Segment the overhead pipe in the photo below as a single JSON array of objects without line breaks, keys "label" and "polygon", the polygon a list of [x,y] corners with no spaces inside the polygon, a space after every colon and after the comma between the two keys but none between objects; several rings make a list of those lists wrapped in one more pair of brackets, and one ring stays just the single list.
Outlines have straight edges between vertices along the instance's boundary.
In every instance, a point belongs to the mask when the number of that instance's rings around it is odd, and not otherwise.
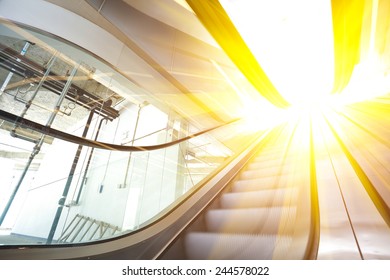
[{"label": "overhead pipe", "polygon": [[[52,57],[50,59],[48,63],[47,68],[45,72],[37,86],[34,91],[31,97],[27,103],[26,103],[24,108],[20,116],[20,118],[24,118],[24,117],[29,109],[43,84],[45,82],[51,71],[52,66],[53,66],[57,56],[55,52]],[[16,123],[14,127],[10,132],[11,136],[16,137],[17,137],[16,130],[18,128],[18,124]]]},{"label": "overhead pipe", "polygon": [[[29,77],[39,77],[37,78],[31,78],[26,81],[39,83],[38,78],[42,77],[42,75],[47,69],[23,56],[18,59],[13,58],[18,56],[18,52],[8,48],[0,43],[0,67],[13,72],[14,75],[25,77],[27,72]],[[74,84],[72,84],[68,92],[67,98],[79,105],[90,110],[96,106],[103,106],[103,114],[107,116],[112,120],[119,116],[119,112],[109,106],[104,106],[99,97],[85,90]],[[51,72],[48,78],[43,83],[42,87],[60,95],[65,83],[54,78],[49,79],[53,73]],[[14,85],[24,84],[20,82]]]},{"label": "overhead pipe", "polygon": [[17,87],[17,93],[16,91],[15,95],[10,95],[14,97],[14,101],[15,100],[22,103],[26,104],[29,102],[27,101],[21,97],[18,97],[18,95],[20,95],[24,96],[30,91],[31,91],[32,88],[35,84],[32,82],[30,82],[29,87],[23,92],[20,90],[20,86]]},{"label": "overhead pipe", "polygon": [[[4,91],[5,91],[7,86],[11,79],[13,75],[13,73],[14,72],[10,71],[7,76],[3,83],[3,84],[0,89],[0,97]],[[28,49],[31,45],[33,45],[35,44],[29,41],[26,41],[25,44],[20,53],[20,55],[24,56],[26,53]],[[17,61],[20,61],[20,59],[17,59]]]}]

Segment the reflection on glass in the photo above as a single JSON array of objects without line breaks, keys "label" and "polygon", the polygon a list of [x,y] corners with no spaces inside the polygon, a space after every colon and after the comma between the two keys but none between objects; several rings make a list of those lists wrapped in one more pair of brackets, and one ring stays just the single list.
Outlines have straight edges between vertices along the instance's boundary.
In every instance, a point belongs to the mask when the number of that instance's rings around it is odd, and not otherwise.
[{"label": "reflection on glass", "polygon": [[[0,119],[0,164],[2,176],[0,186],[0,211],[1,217],[0,244],[5,245],[67,243],[87,242],[111,237],[130,232],[146,225],[171,208],[193,190],[195,186],[235,152],[209,133],[169,147],[153,151],[124,152],[86,147],[54,138]],[[132,146],[137,145],[145,146],[171,142],[199,131],[193,124],[176,113],[163,111],[147,101],[134,97],[137,87],[119,73],[91,55],[67,43],[28,29],[23,29],[8,23],[3,23],[0,28],[0,110],[70,134],[107,143]]]}]

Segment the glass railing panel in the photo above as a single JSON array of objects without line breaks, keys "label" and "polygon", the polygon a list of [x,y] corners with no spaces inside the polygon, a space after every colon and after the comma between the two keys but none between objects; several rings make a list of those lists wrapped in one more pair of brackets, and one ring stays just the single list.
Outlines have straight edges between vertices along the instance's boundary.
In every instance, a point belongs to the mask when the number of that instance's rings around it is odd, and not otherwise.
[{"label": "glass railing panel", "polygon": [[[171,209],[191,192],[201,180],[208,176],[230,156],[222,155],[228,148],[222,143],[210,143],[211,132],[205,139],[203,149],[199,148],[199,138],[195,143],[191,143],[195,138],[160,150],[133,152],[123,152],[83,147],[79,157],[79,163],[70,179],[69,172],[79,145],[56,139],[49,144],[44,144],[41,156],[34,161],[34,165],[28,166],[27,173],[3,221],[2,229],[4,245],[15,244],[19,239],[21,244],[45,244],[59,208],[63,208],[55,224],[55,233],[50,243],[88,242],[131,232],[147,225]],[[15,181],[9,178],[1,182],[2,212],[10,197],[10,190],[14,190]],[[2,128],[2,147],[13,141],[12,137]],[[19,163],[21,169],[25,168],[26,160]],[[102,235],[94,235],[95,230],[105,233]],[[63,196],[67,184],[69,188],[67,195]],[[2,165],[9,162],[2,157]],[[20,173],[10,174],[14,177],[19,177]],[[11,244],[7,241],[12,236]]]},{"label": "glass railing panel", "polygon": [[[123,75],[91,54],[69,43],[34,30],[19,27],[3,21],[0,25],[0,107],[0,245],[52,244],[63,244],[89,242],[126,234],[139,229],[160,218],[194,191],[205,178],[212,175],[225,161],[238,153],[243,145],[230,145],[245,140],[245,135],[236,131],[237,124],[232,124],[163,148],[152,150],[145,149],[136,152],[118,151],[109,147],[112,143],[121,147],[132,146],[154,146],[179,140],[201,131],[191,121],[171,109],[159,108],[154,104],[138,98],[147,94]],[[22,125],[25,119],[68,134],[100,142],[99,148],[81,145],[77,142],[68,142],[35,127]],[[11,116],[12,121],[6,118],[4,112]]]}]

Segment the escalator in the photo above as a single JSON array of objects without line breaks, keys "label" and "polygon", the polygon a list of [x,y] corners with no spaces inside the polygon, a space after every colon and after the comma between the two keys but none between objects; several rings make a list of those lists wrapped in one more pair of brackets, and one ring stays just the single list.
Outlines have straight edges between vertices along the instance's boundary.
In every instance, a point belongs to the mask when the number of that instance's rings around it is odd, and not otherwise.
[{"label": "escalator", "polygon": [[[309,147],[307,129],[297,124],[282,125],[268,132],[262,131],[250,136],[241,135],[228,125],[236,123],[235,119],[202,131],[194,130],[180,115],[167,120],[165,127],[144,142],[136,137],[139,118],[143,103],[136,110],[131,103],[125,111],[118,103],[124,102],[118,93],[106,87],[103,79],[93,80],[95,70],[84,63],[74,63],[65,56],[46,51],[25,41],[30,53],[39,50],[49,59],[46,63],[21,54],[9,44],[0,45],[0,67],[12,80],[4,84],[4,92],[0,106],[1,135],[10,146],[17,137],[21,148],[17,147],[18,155],[29,158],[29,163],[19,162],[20,168],[24,172],[15,187],[10,183],[11,196],[4,195],[6,206],[0,215],[0,225],[12,234],[13,242],[2,241],[0,258],[55,259],[71,258],[158,259],[168,258],[173,254],[177,258],[231,258],[254,259],[307,258],[312,244],[311,184]],[[16,228],[9,230],[4,226],[18,203],[19,189],[32,198],[19,210]],[[110,235],[103,232],[96,238],[80,238],[89,235],[88,228],[114,229]],[[32,165],[41,173],[33,185],[23,179],[26,173],[30,173]],[[211,243],[230,250],[202,250],[196,245],[200,240],[208,249],[212,248]],[[211,133],[226,126],[225,136],[227,144]],[[87,120],[79,124],[83,131],[73,127],[72,121]],[[137,120],[133,132],[126,128],[133,119]],[[30,156],[25,152],[37,142]],[[16,249],[26,248],[21,256]],[[240,254],[236,253],[238,247],[244,248]],[[44,118],[49,114],[49,120],[44,125]],[[158,173],[162,181],[154,181]],[[99,211],[103,204],[108,211]],[[172,252],[181,247],[179,255]],[[301,137],[297,130],[306,131]],[[226,244],[237,244],[237,249]],[[298,160],[303,167],[294,164]],[[115,201],[122,201],[121,207]],[[140,197],[136,203],[134,197]]]},{"label": "escalator", "polygon": [[[80,246],[69,244],[30,246],[23,253],[23,258],[32,259],[62,258],[122,259],[299,259],[312,258],[315,254],[317,246],[312,246],[314,217],[311,213],[310,176],[309,170],[310,158],[308,138],[302,133],[295,133],[299,130],[306,131],[307,127],[302,124],[279,126],[268,133],[264,133],[239,155],[232,159],[206,180],[189,196],[183,199],[175,206],[164,211],[155,219],[139,229],[110,239],[85,243]],[[45,129],[44,133],[61,139],[94,147],[120,148],[84,139],[41,126],[25,119],[19,124],[41,132]],[[21,258],[18,250],[19,246],[4,246],[1,256],[7,259]],[[11,122],[21,121],[17,117],[2,111],[2,119]],[[136,149],[136,147],[122,146],[122,149]]]},{"label": "escalator", "polygon": [[[261,143],[258,151],[227,186],[224,190],[200,216],[160,258],[165,259],[299,259],[311,258],[316,255],[315,249],[318,244],[313,247],[311,243],[315,230],[311,230],[311,226],[317,218],[313,212],[310,195],[309,152],[301,147],[311,147],[302,143],[302,139],[296,139],[302,133],[295,133],[297,129],[306,129],[302,127],[285,127],[276,135],[270,135],[265,143]],[[291,139],[287,144],[279,139]]]},{"label": "escalator", "polygon": [[[36,183],[28,185],[22,176],[0,217],[0,225],[9,217],[23,183],[32,199],[23,205],[16,229],[0,228],[0,259],[213,259],[241,260],[254,259],[349,259],[390,258],[390,208],[389,131],[388,97],[375,104],[347,108],[344,114],[318,117],[314,108],[304,108],[311,113],[297,120],[289,119],[282,125],[255,133],[250,138],[229,127],[230,107],[219,106],[228,112],[224,118],[218,117],[222,110],[196,109],[209,95],[203,98],[203,88],[195,99],[181,82],[192,76],[197,78],[206,74],[184,67],[182,72],[166,71],[143,50],[137,47],[135,53],[148,62],[137,68],[154,70],[136,73],[131,81],[80,49],[68,46],[66,42],[56,42],[68,54],[41,47],[38,42],[22,41],[7,31],[0,46],[0,69],[4,78],[0,98],[0,137],[7,140],[7,149],[2,150],[1,175],[12,172],[14,161],[18,170],[28,171]],[[239,37],[233,35],[230,43],[224,35],[218,42],[252,85],[272,104],[284,108],[288,105]],[[148,117],[148,130],[139,138],[141,108],[154,104],[165,111],[159,115],[164,125],[155,127],[158,117]],[[223,14],[216,12],[214,21],[207,16],[201,20],[213,36],[217,37],[226,28],[229,35],[234,29],[229,20],[218,21]],[[199,62],[199,71],[207,61],[217,75],[208,77],[220,92],[225,92],[225,81],[220,76],[225,74],[211,53]],[[193,101],[169,108],[155,96],[172,96],[175,87]],[[350,78],[354,64],[349,62],[350,66],[335,84],[335,89],[343,88]],[[198,50],[178,64],[193,66],[202,49]],[[14,243],[3,241],[2,230],[13,233]],[[207,6],[187,1],[198,15]],[[208,133],[226,126],[228,137]],[[155,79],[158,91],[142,88]],[[168,85],[154,78],[154,71],[169,81]],[[7,174],[7,186],[13,187],[13,174]],[[267,124],[272,115],[264,114],[267,118],[255,120]],[[361,19],[348,29],[360,29]],[[27,53],[18,49],[24,44],[31,49]],[[181,41],[179,32],[175,32],[175,44]],[[40,167],[40,181],[33,178]],[[336,57],[343,58],[344,54],[337,49]],[[356,54],[360,43],[356,43],[352,51]],[[84,59],[71,59],[74,53]],[[259,111],[268,108],[258,103]],[[31,161],[26,166],[25,161],[30,156]],[[198,84],[198,79],[187,84]],[[205,92],[214,92],[205,86]],[[50,113],[49,121],[42,123]],[[31,153],[30,147],[38,142]],[[183,50],[176,45],[172,49]],[[346,61],[337,59],[340,65]],[[88,117],[86,124],[80,122]],[[20,141],[27,141],[18,147]],[[321,206],[321,226],[319,219]]]},{"label": "escalator", "polygon": [[[189,259],[206,259],[210,258],[217,259],[272,259],[275,253],[288,251],[291,244],[296,216],[297,200],[297,188],[287,186],[278,182],[281,176],[280,169],[282,158],[277,150],[265,150],[266,154],[257,156],[241,174],[239,179],[232,184],[230,192],[224,193],[219,200],[219,207],[207,211],[204,218],[206,231],[196,232],[190,232],[185,236],[186,253]],[[280,259],[283,255],[276,255]]]},{"label": "escalator", "polygon": [[[350,150],[357,154],[358,149],[352,149],[352,142],[347,139],[340,140],[336,136],[343,135],[340,129],[332,130],[325,120],[317,121],[318,126],[313,128],[311,119],[302,118],[279,126],[267,132],[262,132],[240,153],[226,162],[211,175],[201,181],[193,190],[134,231],[126,232],[108,239],[77,244],[71,243],[44,245],[32,245],[2,246],[0,258],[9,259],[123,259],[219,259],[236,260],[257,259],[316,259],[318,253],[320,258],[353,258],[358,257],[340,248],[329,250],[340,239],[344,247],[347,243],[356,247],[362,258],[387,258],[388,250],[382,241],[386,239],[388,228],[375,208],[379,208],[378,200],[371,200],[363,190],[367,184],[361,176],[369,166],[353,166],[353,155],[345,152]],[[115,145],[87,140],[46,128],[44,133],[64,140],[96,147],[115,148]],[[18,120],[16,116],[1,111],[1,118],[10,123],[20,122],[21,129],[25,125],[37,132],[43,133],[43,126],[28,120]],[[319,201],[322,210],[321,231],[322,244],[319,244]],[[125,150],[148,149],[145,147],[117,146]],[[349,238],[340,234],[341,229],[344,233],[352,230]],[[364,239],[368,233],[378,239]],[[370,180],[376,179],[373,174],[367,173]],[[317,198],[317,182],[320,194]],[[194,139],[195,135],[190,135],[188,139]],[[374,253],[380,248],[381,254]],[[337,196],[341,194],[342,202]]]}]

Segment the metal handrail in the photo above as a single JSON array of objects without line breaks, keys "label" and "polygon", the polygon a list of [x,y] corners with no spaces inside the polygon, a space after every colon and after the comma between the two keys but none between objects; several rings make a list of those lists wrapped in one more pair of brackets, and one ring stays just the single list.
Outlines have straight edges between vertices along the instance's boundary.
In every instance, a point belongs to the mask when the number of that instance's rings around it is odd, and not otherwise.
[{"label": "metal handrail", "polygon": [[80,137],[58,130],[42,125],[38,123],[18,116],[10,113],[0,109],[0,118],[6,121],[15,123],[17,125],[22,128],[29,129],[69,142],[77,144],[94,148],[109,150],[128,152],[145,151],[149,151],[156,150],[169,147],[206,133],[229,124],[242,120],[240,118],[234,119],[230,121],[214,127],[201,131],[180,139],[162,144],[146,146],[125,146],[116,144],[112,144],[93,140]]}]

